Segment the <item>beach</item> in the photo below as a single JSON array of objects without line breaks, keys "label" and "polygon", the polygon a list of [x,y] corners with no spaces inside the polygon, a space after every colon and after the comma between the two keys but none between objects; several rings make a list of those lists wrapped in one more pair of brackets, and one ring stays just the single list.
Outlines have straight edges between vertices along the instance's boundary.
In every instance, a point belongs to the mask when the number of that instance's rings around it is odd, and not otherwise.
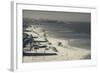
[{"label": "beach", "polygon": [[48,11],[43,11],[27,10],[23,10],[23,58],[23,63],[39,62],[54,61],[58,61],[81,60],[90,60],[91,58],[91,15],[90,13],[66,12]]},{"label": "beach", "polygon": [[[85,49],[87,48],[83,49],[85,48],[73,47],[71,45],[70,46],[68,42],[70,41],[68,41],[63,39],[59,39],[51,37],[48,37],[49,43],[50,41],[55,48],[56,46],[57,52],[58,50],[57,55],[53,55],[43,56],[23,56],[23,62],[27,63],[31,62],[35,62],[48,61],[57,61],[72,60],[79,60],[90,59],[90,57],[88,58],[84,58],[87,56],[91,54],[91,53],[90,49]],[[62,42],[63,45],[62,46],[58,46],[58,42]],[[40,49],[39,52],[41,52],[45,49],[43,47],[41,51]]]}]

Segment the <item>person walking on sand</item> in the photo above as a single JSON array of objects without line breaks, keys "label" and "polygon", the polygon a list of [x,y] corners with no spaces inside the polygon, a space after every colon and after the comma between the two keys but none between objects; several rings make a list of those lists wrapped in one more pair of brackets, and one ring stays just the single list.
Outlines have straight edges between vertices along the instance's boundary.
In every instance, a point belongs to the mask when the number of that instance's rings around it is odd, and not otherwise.
[{"label": "person walking on sand", "polygon": [[34,42],[32,34],[31,34],[29,38],[30,48],[31,51],[33,47],[33,42]]}]

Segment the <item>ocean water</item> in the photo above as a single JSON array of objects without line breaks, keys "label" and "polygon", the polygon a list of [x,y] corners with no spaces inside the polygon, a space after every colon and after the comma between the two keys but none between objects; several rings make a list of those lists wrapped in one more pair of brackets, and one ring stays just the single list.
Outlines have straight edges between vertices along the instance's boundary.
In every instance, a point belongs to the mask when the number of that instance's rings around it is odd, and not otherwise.
[{"label": "ocean water", "polygon": [[68,23],[39,23],[40,25],[38,26],[46,30],[47,32],[48,30],[48,34],[51,36],[55,37],[59,37],[63,38],[61,37],[66,38],[74,38],[72,37],[77,38],[90,38],[91,36],[90,37],[91,32],[90,25],[89,23],[82,22],[78,23],[80,22],[77,22],[73,23],[75,22],[72,22]]},{"label": "ocean water", "polygon": [[83,38],[79,39],[74,39],[69,42],[69,45],[73,47],[76,47],[86,49],[91,49],[91,40],[87,38],[81,39]]},{"label": "ocean water", "polygon": [[91,30],[90,26],[91,28],[90,23],[86,22],[77,22],[63,23],[51,23],[43,22],[42,24],[42,22],[38,24],[41,24],[37,27],[39,27],[46,30],[49,37],[59,38],[60,40],[60,38],[63,39],[67,40],[65,41],[70,40],[69,45],[75,47],[83,48],[90,49],[91,47]]},{"label": "ocean water", "polygon": [[78,23],[80,22],[74,22],[76,23],[73,22],[69,24],[65,23],[67,24],[50,23],[42,23],[38,26],[41,28],[46,30],[48,35],[48,36],[60,39],[65,39],[66,41],[70,40],[69,45],[75,47],[83,48],[86,49],[90,49],[91,47],[91,39],[90,24],[88,23],[83,23],[85,22],[81,23],[83,22]]}]

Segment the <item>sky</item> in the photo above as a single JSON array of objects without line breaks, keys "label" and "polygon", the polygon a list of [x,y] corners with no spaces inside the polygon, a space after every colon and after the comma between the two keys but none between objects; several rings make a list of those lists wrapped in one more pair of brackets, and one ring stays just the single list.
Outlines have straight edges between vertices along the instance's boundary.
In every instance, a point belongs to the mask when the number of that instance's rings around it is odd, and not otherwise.
[{"label": "sky", "polygon": [[23,17],[25,18],[29,18],[40,19],[44,19],[55,20],[59,20],[73,22],[88,22],[92,21],[90,20],[91,18],[91,14],[89,13],[82,13],[76,12],[78,13],[74,12],[62,12],[48,11],[42,11],[28,10],[23,10]]}]

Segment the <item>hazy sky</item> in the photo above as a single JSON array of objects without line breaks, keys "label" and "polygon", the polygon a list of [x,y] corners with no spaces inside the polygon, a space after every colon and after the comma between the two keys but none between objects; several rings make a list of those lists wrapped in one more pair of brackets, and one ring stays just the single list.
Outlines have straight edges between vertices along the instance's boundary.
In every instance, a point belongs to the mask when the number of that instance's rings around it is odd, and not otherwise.
[{"label": "hazy sky", "polygon": [[23,10],[23,17],[25,18],[29,18],[42,19],[50,19],[54,20],[52,19],[57,20],[69,21],[70,23],[70,21],[77,22],[90,22],[91,16],[91,14],[89,13],[82,13],[68,12],[58,12],[44,11],[39,11],[27,10]]}]

